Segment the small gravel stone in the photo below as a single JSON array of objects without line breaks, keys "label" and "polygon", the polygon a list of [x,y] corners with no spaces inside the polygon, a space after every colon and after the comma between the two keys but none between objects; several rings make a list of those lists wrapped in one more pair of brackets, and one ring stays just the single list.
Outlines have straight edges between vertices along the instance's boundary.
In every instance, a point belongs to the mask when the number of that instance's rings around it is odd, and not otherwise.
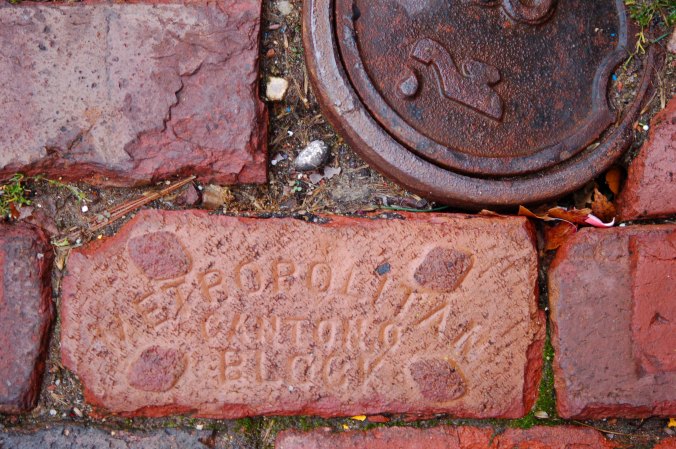
[{"label": "small gravel stone", "polygon": [[293,7],[289,1],[284,0],[282,1],[277,2],[277,8],[280,13],[284,16],[286,16],[293,12]]},{"label": "small gravel stone", "polygon": [[289,84],[287,80],[283,78],[277,77],[269,77],[266,90],[266,97],[271,101],[282,101],[284,98],[288,88]]},{"label": "small gravel stone", "polygon": [[323,141],[315,140],[306,146],[299,154],[294,163],[295,168],[300,171],[308,171],[315,170],[323,166],[328,160],[330,152],[328,146]]},{"label": "small gravel stone", "polygon": [[205,209],[212,210],[216,210],[232,200],[232,194],[228,188],[216,185],[210,184],[205,186],[202,195],[202,205]]}]

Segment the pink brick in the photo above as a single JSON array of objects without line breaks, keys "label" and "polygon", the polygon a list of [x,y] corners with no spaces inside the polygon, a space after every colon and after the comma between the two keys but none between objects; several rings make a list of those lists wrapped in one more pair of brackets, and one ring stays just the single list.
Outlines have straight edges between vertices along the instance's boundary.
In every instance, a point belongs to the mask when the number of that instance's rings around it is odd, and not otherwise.
[{"label": "pink brick", "polygon": [[258,96],[258,61],[261,0],[158,1],[129,3],[96,1],[44,3],[24,2],[14,5],[0,1],[0,96],[0,180],[18,171],[31,174],[44,173],[66,179],[112,185],[140,184],[175,175],[197,174],[205,181],[223,183],[266,182],[266,148],[267,114]]},{"label": "pink brick", "polygon": [[586,229],[579,232],[560,249],[550,269],[549,286],[555,352],[555,382],[558,412],[565,418],[642,417],[654,415],[668,416],[676,414],[676,312],[676,225],[638,226],[605,230]]}]

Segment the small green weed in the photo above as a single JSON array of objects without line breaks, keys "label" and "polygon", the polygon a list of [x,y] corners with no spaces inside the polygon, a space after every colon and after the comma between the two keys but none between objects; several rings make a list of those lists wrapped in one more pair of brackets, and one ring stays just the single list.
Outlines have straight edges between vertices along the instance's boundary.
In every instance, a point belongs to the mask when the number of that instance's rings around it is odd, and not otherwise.
[{"label": "small green weed", "polygon": [[[538,399],[532,411],[523,418],[511,421],[508,425],[510,427],[527,429],[537,425],[554,425],[560,423],[560,419],[557,417],[556,408],[556,401],[555,397],[553,367],[554,351],[548,332],[543,353],[544,359],[544,365],[541,383],[540,383]],[[538,413],[547,413],[548,419],[538,418],[535,414]]]},{"label": "small green weed", "polygon": [[36,182],[47,182],[49,185],[57,188],[66,190],[76,197],[77,200],[82,203],[88,201],[87,195],[80,189],[76,186],[69,184],[67,184],[57,180],[47,179],[43,175],[39,175],[33,178]]},{"label": "small green weed", "polygon": [[637,36],[636,50],[632,57],[638,53],[644,53],[647,44],[656,42],[668,36],[669,32],[651,41],[647,37],[647,30],[655,21],[660,20],[668,29],[676,24],[676,2],[673,0],[624,0],[630,16],[641,28]]},{"label": "small green weed", "polygon": [[15,174],[10,180],[3,184],[0,184],[0,218],[11,218],[13,211],[18,207],[31,204],[31,201],[27,197],[27,191],[24,184],[24,176],[20,174]]}]

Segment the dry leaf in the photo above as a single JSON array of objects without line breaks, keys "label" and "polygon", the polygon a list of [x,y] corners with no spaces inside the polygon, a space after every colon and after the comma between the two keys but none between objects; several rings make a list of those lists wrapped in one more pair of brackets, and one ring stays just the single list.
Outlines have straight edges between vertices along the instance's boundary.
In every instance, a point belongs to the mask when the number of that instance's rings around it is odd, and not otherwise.
[{"label": "dry leaf", "polygon": [[593,214],[599,218],[604,221],[610,221],[614,219],[616,214],[616,209],[612,202],[596,188],[594,190],[594,198],[592,204],[592,210]]},{"label": "dry leaf", "polygon": [[546,241],[545,250],[556,250],[565,242],[567,238],[577,232],[577,226],[572,223],[566,221],[562,221],[553,226],[549,226],[545,228],[545,243]]},{"label": "dry leaf", "polygon": [[376,423],[386,423],[390,422],[390,418],[386,417],[382,415],[372,415],[367,418],[369,422]]},{"label": "dry leaf", "polygon": [[367,417],[365,416],[367,415],[359,415],[351,417],[351,419],[359,421],[365,421]]},{"label": "dry leaf", "polygon": [[528,209],[523,206],[520,206],[519,209],[518,215],[521,216],[525,216],[531,218],[533,218],[545,221],[551,221],[555,220],[555,219],[545,214],[546,215],[538,215],[534,213]]},{"label": "dry leaf", "polygon": [[613,166],[606,174],[605,179],[608,186],[613,193],[613,194],[618,195],[620,191],[620,188],[623,175],[621,168],[617,167],[618,166]]},{"label": "dry leaf", "polygon": [[670,418],[668,424],[666,425],[670,428],[676,428],[676,418]]},{"label": "dry leaf", "polygon": [[583,209],[568,209],[561,207],[551,208],[545,215],[537,215],[523,206],[520,206],[519,211],[519,215],[538,219],[545,221],[555,221],[560,220],[579,225],[590,225],[595,227],[604,228],[612,227],[615,223],[615,219],[608,223],[604,223],[601,219],[592,214],[592,210],[587,208]]},{"label": "dry leaf", "polygon": [[585,224],[587,219],[592,212],[592,210],[587,208],[583,209],[578,209],[574,208],[570,209],[566,209],[561,207],[557,207],[549,210],[547,214],[551,217],[556,218],[578,224]]}]

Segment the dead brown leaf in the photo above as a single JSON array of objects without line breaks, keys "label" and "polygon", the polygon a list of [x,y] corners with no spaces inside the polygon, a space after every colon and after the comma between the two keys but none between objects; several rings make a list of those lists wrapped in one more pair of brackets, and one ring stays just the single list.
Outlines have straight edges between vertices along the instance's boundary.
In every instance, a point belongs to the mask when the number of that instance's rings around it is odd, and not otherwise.
[{"label": "dead brown leaf", "polygon": [[606,174],[605,179],[607,184],[609,188],[613,193],[613,194],[618,195],[620,191],[621,184],[623,176],[623,173],[621,168],[617,166],[613,166]]},{"label": "dead brown leaf", "polygon": [[560,207],[549,209],[548,214],[551,218],[556,218],[578,224],[587,224],[587,220],[589,216],[592,212],[592,210],[587,208],[581,209],[571,208],[573,209],[567,209]]},{"label": "dead brown leaf", "polygon": [[542,215],[538,215],[534,213],[525,207],[520,205],[518,215],[520,216],[524,216],[545,221],[554,221],[555,219],[546,214]]},{"label": "dead brown leaf", "polygon": [[613,203],[604,195],[597,189],[595,187],[594,194],[594,198],[592,204],[592,210],[593,214],[600,218],[602,221],[607,222],[611,221],[616,215],[616,209]]},{"label": "dead brown leaf", "polygon": [[545,229],[545,250],[557,250],[567,239],[569,237],[577,232],[577,227],[576,225],[566,221],[562,221],[552,226],[547,226]]}]

